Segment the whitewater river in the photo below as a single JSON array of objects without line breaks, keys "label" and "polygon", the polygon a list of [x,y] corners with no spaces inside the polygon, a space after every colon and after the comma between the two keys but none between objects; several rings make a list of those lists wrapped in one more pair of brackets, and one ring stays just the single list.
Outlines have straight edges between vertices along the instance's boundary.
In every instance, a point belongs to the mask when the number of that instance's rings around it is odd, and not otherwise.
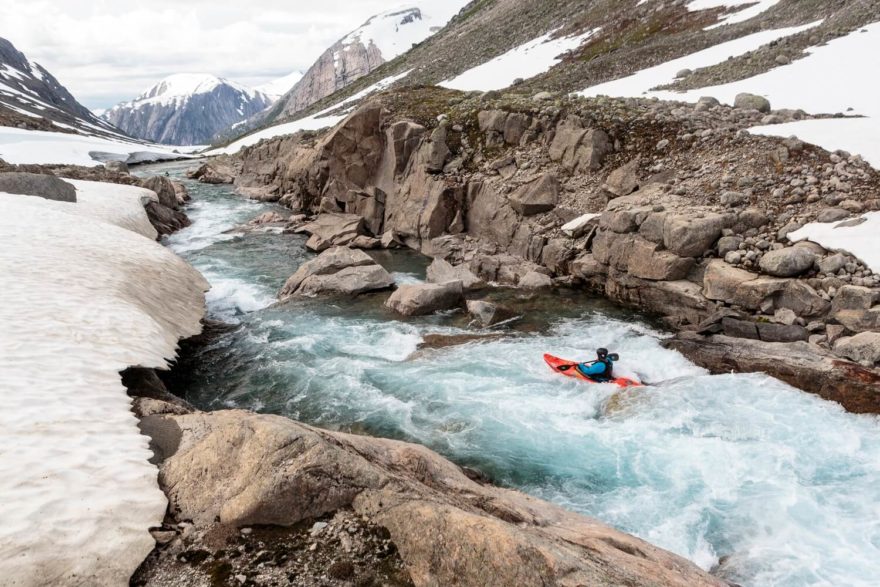
[{"label": "whitewater river", "polygon": [[[237,325],[183,364],[177,391],[203,409],[237,407],[278,414],[325,427],[416,441],[488,474],[495,482],[517,488],[597,518],[672,551],[745,586],[880,586],[880,422],[876,417],[848,415],[840,407],[761,375],[711,376],[658,344],[664,334],[636,316],[575,292],[562,292],[531,300],[511,291],[493,294],[528,313],[499,340],[415,352],[425,333],[471,333],[464,315],[445,315],[402,321],[381,309],[382,295],[347,301],[308,300],[272,308],[276,292],[301,263],[310,258],[302,237],[233,230],[270,207],[237,197],[227,186],[208,186],[187,182],[194,199],[188,210],[194,225],[168,239],[167,244],[201,270],[214,287],[208,296],[210,316]],[[622,355],[621,370],[661,384],[635,393],[619,395],[611,386],[587,385],[553,375],[541,360],[543,351],[571,358],[589,358],[596,346],[607,346]],[[401,283],[423,280],[425,261],[412,252],[376,255]],[[139,172],[181,174],[190,164],[165,164]]]}]

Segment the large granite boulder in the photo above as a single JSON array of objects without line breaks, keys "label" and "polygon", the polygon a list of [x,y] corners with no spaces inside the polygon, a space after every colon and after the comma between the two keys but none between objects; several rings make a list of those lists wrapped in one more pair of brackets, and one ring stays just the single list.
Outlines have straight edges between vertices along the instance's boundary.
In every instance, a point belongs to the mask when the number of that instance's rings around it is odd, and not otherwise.
[{"label": "large granite boulder", "polygon": [[794,277],[802,274],[812,268],[816,260],[815,254],[806,247],[794,246],[777,250],[769,251],[763,255],[760,262],[760,266],[763,272],[776,277]]},{"label": "large granite boulder", "polygon": [[567,170],[581,172],[598,170],[608,155],[613,152],[613,146],[607,134],[601,130],[584,128],[581,119],[575,116],[570,116],[558,125],[548,152],[551,160],[560,162]]},{"label": "large granite boulder", "polygon": [[511,319],[517,316],[516,312],[502,305],[487,301],[481,300],[468,300],[466,304],[468,313],[475,318],[478,323],[484,327],[492,326]]},{"label": "large granite boulder", "polygon": [[769,113],[771,110],[771,104],[765,97],[747,93],[741,93],[735,96],[734,107],[739,109],[756,110],[763,113]]},{"label": "large granite boulder", "polygon": [[186,173],[188,178],[197,180],[202,183],[211,184],[232,184],[234,181],[234,177],[230,171],[226,169],[210,163],[205,163],[196,169]]},{"label": "large granite boulder", "polygon": [[364,228],[365,226],[363,217],[351,214],[329,213],[319,214],[313,221],[296,230],[311,235],[305,246],[316,252],[321,252],[335,246],[347,246],[359,236],[365,234]]},{"label": "large granite boulder", "polygon": [[840,356],[845,357],[866,366],[871,366],[880,363],[880,332],[863,332],[851,337],[840,338],[834,345],[834,352]]},{"label": "large granite boulder", "polygon": [[698,257],[712,249],[719,238],[725,225],[725,218],[718,214],[706,214],[701,216],[693,215],[678,215],[666,217],[663,227],[663,243],[666,249],[682,257]]},{"label": "large granite boulder", "polygon": [[429,266],[427,270],[427,280],[429,283],[440,284],[456,281],[460,282],[464,290],[476,290],[486,287],[486,282],[472,272],[468,266],[464,265],[453,266],[453,265],[441,258],[435,258]]},{"label": "large granite boulder", "polygon": [[637,190],[639,185],[638,171],[640,160],[637,158],[616,169],[611,173],[602,187],[612,197],[616,197],[625,196]]},{"label": "large granite boulder", "polygon": [[710,300],[722,301],[726,303],[734,303],[734,298],[738,287],[742,284],[758,278],[756,274],[734,267],[719,259],[713,259],[707,264],[704,276],[704,284],[703,295]]},{"label": "large granite boulder", "polygon": [[145,417],[145,428],[156,431],[161,454],[160,479],[178,519],[191,521],[199,532],[220,531],[255,525],[292,526],[345,509],[386,528],[416,586],[457,585],[464,587],[511,586],[639,585],[646,587],[724,587],[724,582],[707,574],[688,561],[586,517],[520,493],[473,481],[461,469],[425,447],[395,441],[320,430],[281,417],[237,411],[221,411],[212,413],[160,414]]},{"label": "large granite boulder", "polygon": [[71,184],[52,175],[18,172],[0,173],[0,192],[13,194],[35,196],[50,200],[72,203],[77,201],[76,196],[76,188]]},{"label": "large granite boulder", "polygon": [[518,189],[509,197],[510,206],[523,216],[530,216],[550,211],[559,203],[559,182],[553,174],[547,173]]},{"label": "large granite boulder", "polygon": [[385,303],[386,307],[404,316],[418,316],[430,314],[437,311],[452,309],[461,305],[463,298],[462,282],[456,281],[439,284],[420,284],[404,285],[398,288]]},{"label": "large granite boulder", "polygon": [[179,208],[178,192],[175,188],[175,183],[166,177],[162,176],[151,176],[151,177],[141,180],[140,185],[145,188],[154,191],[157,195],[159,199],[159,203],[174,210]]},{"label": "large granite boulder", "polygon": [[279,299],[283,300],[295,296],[309,296],[327,293],[353,295],[391,288],[394,284],[393,277],[363,251],[344,247],[334,247],[324,252],[314,259],[302,265],[288,280],[279,293]]}]

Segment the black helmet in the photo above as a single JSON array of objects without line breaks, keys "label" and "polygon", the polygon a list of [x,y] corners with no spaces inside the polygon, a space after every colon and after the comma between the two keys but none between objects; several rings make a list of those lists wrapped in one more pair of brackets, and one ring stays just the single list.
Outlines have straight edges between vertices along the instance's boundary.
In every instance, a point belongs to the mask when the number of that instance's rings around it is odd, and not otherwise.
[{"label": "black helmet", "polygon": [[606,348],[600,348],[596,351],[598,358],[602,359],[606,358],[608,356],[609,352]]}]

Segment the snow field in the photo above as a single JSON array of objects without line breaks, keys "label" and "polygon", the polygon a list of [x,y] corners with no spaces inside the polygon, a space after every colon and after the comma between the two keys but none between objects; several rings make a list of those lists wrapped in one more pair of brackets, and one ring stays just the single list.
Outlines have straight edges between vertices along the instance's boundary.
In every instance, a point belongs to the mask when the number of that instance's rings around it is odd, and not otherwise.
[{"label": "snow field", "polygon": [[130,576],[155,545],[148,529],[162,523],[167,501],[157,484],[157,469],[149,463],[148,439],[141,435],[118,372],[135,365],[162,368],[175,355],[178,339],[199,333],[207,284],[200,274],[155,240],[142,204],[153,192],[124,186],[77,182],[78,203],[51,202],[37,197],[0,194],[0,271],[4,277],[0,295],[0,389],[5,407],[0,413],[0,564],[3,585],[127,585]]}]

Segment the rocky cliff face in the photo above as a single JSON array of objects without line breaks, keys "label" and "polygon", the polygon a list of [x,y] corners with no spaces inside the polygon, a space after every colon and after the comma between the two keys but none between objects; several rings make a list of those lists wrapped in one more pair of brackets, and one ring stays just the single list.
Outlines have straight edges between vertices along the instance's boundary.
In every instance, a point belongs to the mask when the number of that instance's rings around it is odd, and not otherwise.
[{"label": "rocky cliff face", "polygon": [[224,79],[208,75],[181,74],[167,78],[132,101],[117,105],[103,114],[102,118],[137,138],[162,144],[185,145],[209,144],[216,134],[267,108],[274,100],[270,96]]},{"label": "rocky cliff face", "polygon": [[77,101],[55,77],[39,64],[30,61],[7,40],[0,38],[0,125],[29,129],[59,132],[81,132],[106,136],[115,134],[119,131],[96,116]]},{"label": "rocky cliff face", "polygon": [[[368,230],[383,243],[401,242],[428,255],[464,265],[483,280],[521,286],[529,274],[542,273],[562,284],[579,283],[612,299],[663,317],[672,328],[744,338],[767,344],[806,342],[823,357],[835,351],[843,360],[851,335],[878,331],[880,277],[857,259],[808,243],[793,243],[786,237],[797,227],[817,219],[841,220],[880,207],[880,175],[858,157],[830,153],[796,140],[752,136],[741,131],[769,116],[803,119],[803,112],[779,111],[767,114],[748,108],[731,108],[707,102],[696,105],[640,100],[531,98],[512,94],[501,98],[471,98],[438,89],[416,89],[392,94],[365,106],[323,137],[304,135],[268,140],[242,152],[239,184],[244,187],[264,186],[260,195],[308,213],[342,212],[363,217]],[[879,411],[875,370],[865,369],[864,377],[825,377],[828,385],[811,385],[809,373],[783,379],[860,410]],[[864,396],[854,401],[850,392],[857,387]]]}]

